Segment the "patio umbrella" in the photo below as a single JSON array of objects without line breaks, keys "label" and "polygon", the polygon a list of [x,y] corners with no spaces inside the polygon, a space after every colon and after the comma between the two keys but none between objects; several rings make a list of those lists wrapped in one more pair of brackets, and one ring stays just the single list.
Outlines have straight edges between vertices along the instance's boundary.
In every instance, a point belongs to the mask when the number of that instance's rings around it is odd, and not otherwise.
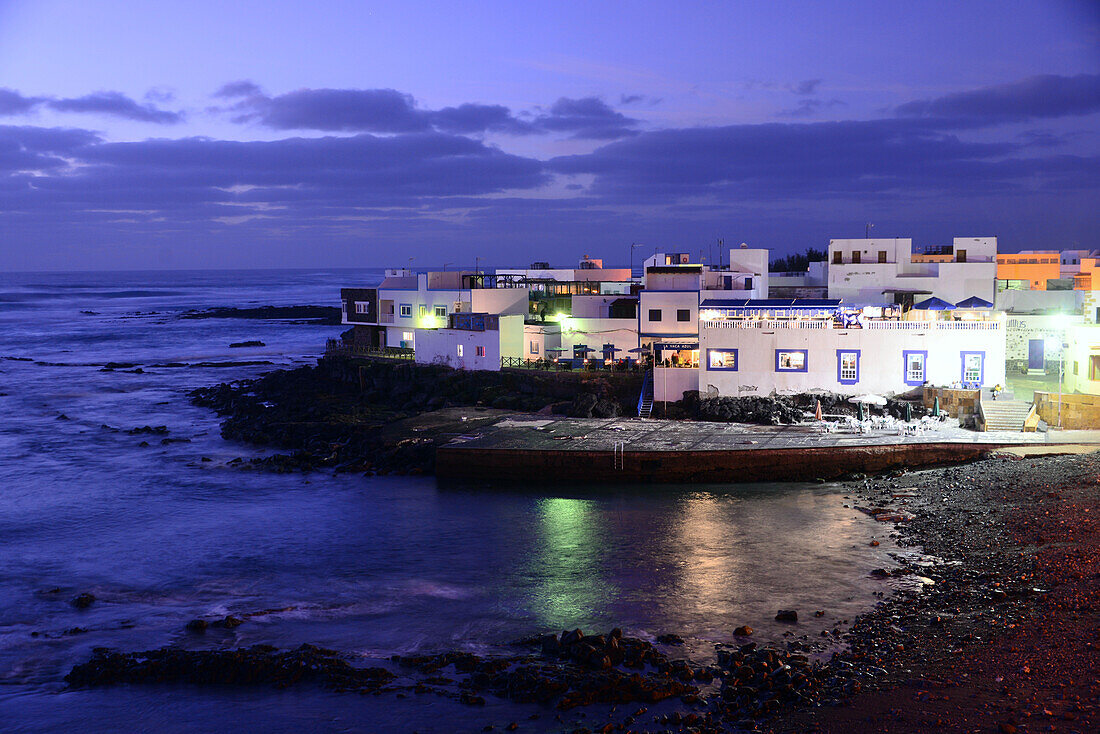
[{"label": "patio umbrella", "polygon": [[865,419],[864,408],[864,404],[861,402],[856,403],[857,407],[857,418],[861,423]]},{"label": "patio umbrella", "polygon": [[876,405],[881,406],[886,405],[887,399],[884,397],[870,393],[849,397],[849,402],[860,404]]},{"label": "patio umbrella", "polygon": [[567,349],[563,347],[549,347],[545,349],[545,351],[550,352],[560,352],[567,351]]},{"label": "patio umbrella", "polygon": [[630,353],[648,353],[652,350],[647,346],[641,346],[643,347],[638,347],[627,350]]},{"label": "patio umbrella", "polygon": [[935,396],[932,412],[933,417],[940,417],[940,401],[938,395],[936,398]]},{"label": "patio umbrella", "polygon": [[906,422],[911,422],[913,417],[912,404],[906,401],[905,406],[905,411],[904,413]]},{"label": "patio umbrella", "polygon": [[582,353],[586,354],[591,353],[596,351],[595,349],[587,347],[586,345],[577,345],[573,347],[574,353]]},{"label": "patio umbrella", "polygon": [[972,296],[955,304],[958,309],[988,309],[993,307],[993,304],[976,296]]},{"label": "patio umbrella", "polygon": [[953,304],[937,297],[932,297],[914,305],[913,308],[916,310],[940,311],[947,310],[951,310],[955,308]]},{"label": "patio umbrella", "polygon": [[817,400],[816,403],[815,413],[814,414],[815,420],[820,421],[822,420],[822,408],[820,400]]}]

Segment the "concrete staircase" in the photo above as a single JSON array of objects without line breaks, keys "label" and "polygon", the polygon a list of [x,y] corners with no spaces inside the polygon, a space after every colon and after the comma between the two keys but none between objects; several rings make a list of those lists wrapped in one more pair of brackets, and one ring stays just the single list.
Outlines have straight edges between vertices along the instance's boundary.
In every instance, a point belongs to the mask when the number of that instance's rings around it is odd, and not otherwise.
[{"label": "concrete staircase", "polygon": [[985,419],[985,431],[1023,431],[1024,422],[1032,408],[1032,403],[1008,399],[991,400],[982,396],[981,406]]},{"label": "concrete staircase", "polygon": [[638,413],[639,417],[647,418],[651,417],[654,395],[653,370],[651,369],[646,371],[643,380],[643,384],[638,403]]}]

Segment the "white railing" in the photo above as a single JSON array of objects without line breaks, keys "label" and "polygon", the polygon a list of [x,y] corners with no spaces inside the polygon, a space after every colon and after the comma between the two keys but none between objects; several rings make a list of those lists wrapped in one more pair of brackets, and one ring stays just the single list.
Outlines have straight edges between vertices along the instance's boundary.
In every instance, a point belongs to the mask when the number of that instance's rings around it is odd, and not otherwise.
[{"label": "white railing", "polygon": [[970,330],[995,331],[1001,329],[1001,322],[995,321],[959,321],[955,322],[934,322],[937,330]]},{"label": "white railing", "polygon": [[935,322],[907,321],[866,321],[863,326],[868,329],[875,330],[892,330],[915,331],[927,331],[932,329]]},{"label": "white railing", "polygon": [[805,320],[714,320],[712,321],[703,321],[702,326],[706,329],[714,328],[731,329],[765,329],[769,330],[780,329],[807,329],[818,330],[833,329],[833,321]]}]

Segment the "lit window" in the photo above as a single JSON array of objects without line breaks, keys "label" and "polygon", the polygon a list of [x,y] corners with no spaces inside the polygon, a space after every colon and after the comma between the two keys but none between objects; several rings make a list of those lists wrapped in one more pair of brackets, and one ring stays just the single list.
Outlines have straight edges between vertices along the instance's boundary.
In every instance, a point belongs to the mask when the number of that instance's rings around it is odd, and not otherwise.
[{"label": "lit window", "polygon": [[736,371],[738,368],[738,350],[735,349],[729,350],[707,349],[708,361],[708,368],[712,370],[725,370]]},{"label": "lit window", "polygon": [[400,317],[412,317],[412,308],[411,304],[400,304]]},{"label": "lit window", "polygon": [[403,331],[403,340],[408,342],[412,342],[414,338],[414,333],[410,331]]},{"label": "lit window", "polygon": [[962,381],[969,383],[974,382],[981,383],[983,376],[983,364],[984,354],[980,353],[966,352],[962,353],[963,362]]},{"label": "lit window", "polygon": [[459,357],[463,357],[463,345],[458,343],[457,348],[457,356]]},{"label": "lit window", "polygon": [[530,354],[536,355],[540,353],[540,347],[539,342],[533,340],[530,341],[529,350]]},{"label": "lit window", "polygon": [[475,347],[476,356],[481,357],[485,357],[485,347],[480,345]]},{"label": "lit window", "polygon": [[776,350],[775,370],[778,372],[803,372],[807,370],[807,350]]},{"label": "lit window", "polygon": [[419,317],[422,318],[426,316],[427,310],[427,306],[424,304],[419,304]]},{"label": "lit window", "polygon": [[435,317],[440,318],[447,318],[447,311],[446,306],[434,306],[434,313]]},{"label": "lit window", "polygon": [[925,361],[926,355],[922,352],[905,352],[905,375],[907,384],[922,384],[925,379]]},{"label": "lit window", "polygon": [[838,368],[838,382],[842,384],[856,384],[859,380],[859,360],[860,352],[857,350],[837,350]]}]

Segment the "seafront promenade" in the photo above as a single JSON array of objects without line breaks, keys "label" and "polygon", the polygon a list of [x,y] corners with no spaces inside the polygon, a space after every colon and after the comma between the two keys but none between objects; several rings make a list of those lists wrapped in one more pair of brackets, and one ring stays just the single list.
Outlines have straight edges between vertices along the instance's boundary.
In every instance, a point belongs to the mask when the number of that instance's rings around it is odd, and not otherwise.
[{"label": "seafront promenade", "polygon": [[1057,431],[1028,433],[1001,431],[977,432],[959,428],[956,420],[930,422],[907,432],[895,426],[863,432],[839,430],[825,431],[823,423],[771,426],[635,418],[589,419],[512,416],[457,437],[437,450],[437,475],[448,480],[465,478],[561,481],[687,482],[833,479],[854,472],[868,472],[961,462],[985,457],[997,452],[1016,455],[1071,453],[1100,449],[1100,431]]}]

